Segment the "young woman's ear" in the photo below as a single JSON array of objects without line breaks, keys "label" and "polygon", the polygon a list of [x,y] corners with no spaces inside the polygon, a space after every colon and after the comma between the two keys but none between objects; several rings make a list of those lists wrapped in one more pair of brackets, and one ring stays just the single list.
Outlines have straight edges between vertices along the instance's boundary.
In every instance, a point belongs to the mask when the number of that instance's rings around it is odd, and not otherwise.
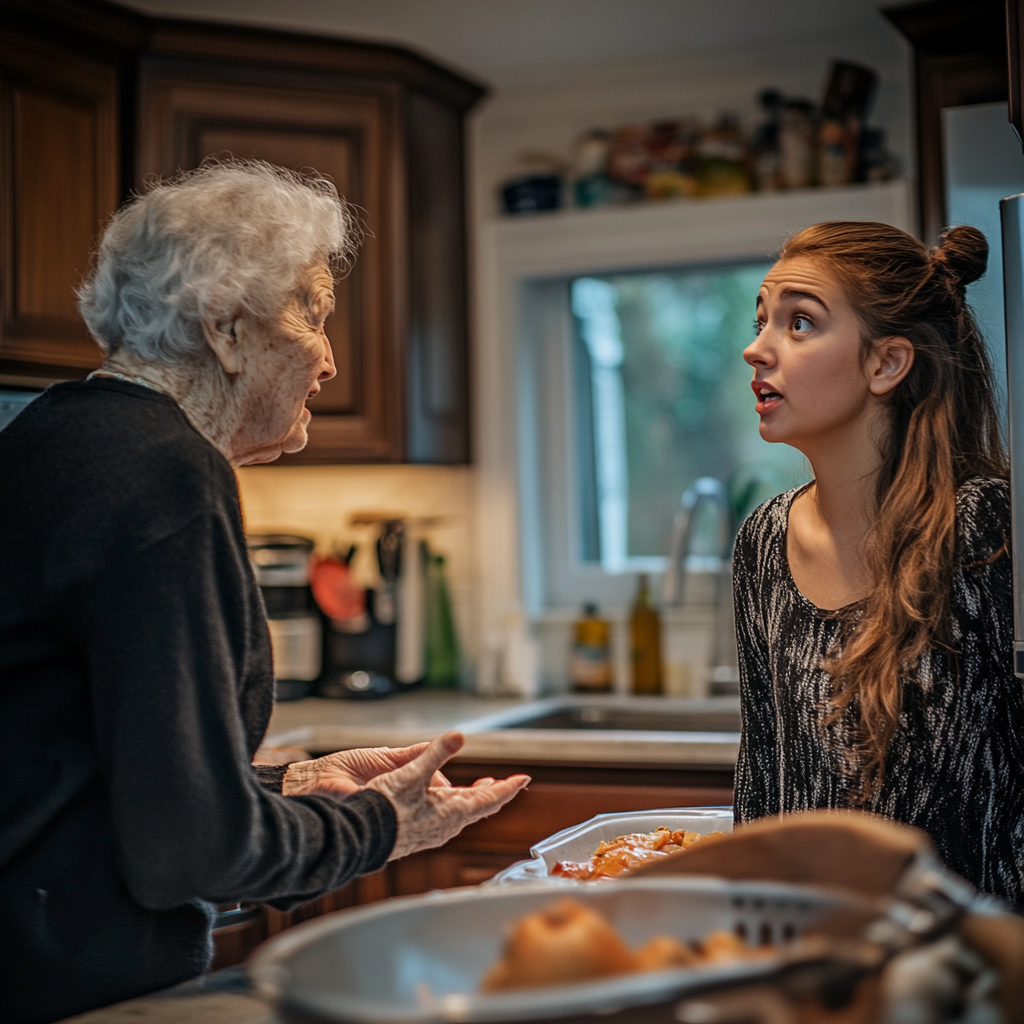
[{"label": "young woman's ear", "polygon": [[237,374],[242,369],[241,334],[241,317],[232,319],[216,320],[203,318],[201,322],[205,340],[224,370],[229,375]]},{"label": "young woman's ear", "polygon": [[907,338],[900,336],[893,336],[876,341],[865,366],[870,391],[878,397],[887,394],[905,378],[913,366],[915,352],[912,344]]}]

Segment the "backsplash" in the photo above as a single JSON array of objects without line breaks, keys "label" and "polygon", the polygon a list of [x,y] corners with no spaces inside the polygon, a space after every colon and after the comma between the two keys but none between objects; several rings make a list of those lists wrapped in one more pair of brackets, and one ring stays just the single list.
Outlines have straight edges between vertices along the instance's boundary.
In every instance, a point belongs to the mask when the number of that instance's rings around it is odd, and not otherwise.
[{"label": "backsplash", "polygon": [[264,466],[240,468],[237,474],[247,532],[292,532],[312,538],[321,554],[330,553],[337,544],[359,543],[354,568],[359,583],[372,586],[378,578],[373,547],[377,534],[373,527],[349,525],[352,514],[377,512],[415,519],[433,517],[439,522],[422,530],[434,550],[446,556],[450,589],[461,647],[471,663],[476,661],[480,626],[475,615],[479,585],[474,561],[474,472],[464,466],[351,465],[343,466]]}]

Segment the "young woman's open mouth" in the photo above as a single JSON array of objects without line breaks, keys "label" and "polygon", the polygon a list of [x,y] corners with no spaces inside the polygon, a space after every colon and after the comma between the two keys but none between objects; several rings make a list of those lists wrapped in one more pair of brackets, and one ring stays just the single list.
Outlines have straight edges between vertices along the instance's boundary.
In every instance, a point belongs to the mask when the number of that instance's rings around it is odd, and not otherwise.
[{"label": "young woman's open mouth", "polygon": [[750,384],[758,400],[755,406],[755,411],[760,415],[770,412],[783,400],[782,394],[775,390],[768,382],[755,380]]}]

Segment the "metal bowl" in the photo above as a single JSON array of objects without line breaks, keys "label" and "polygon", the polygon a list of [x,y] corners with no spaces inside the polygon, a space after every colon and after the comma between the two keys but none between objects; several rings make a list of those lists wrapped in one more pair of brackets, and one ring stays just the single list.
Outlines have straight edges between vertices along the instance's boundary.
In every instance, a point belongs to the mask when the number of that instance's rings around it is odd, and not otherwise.
[{"label": "metal bowl", "polygon": [[393,900],[334,914],[296,927],[260,947],[247,967],[261,995],[275,1003],[284,1020],[382,1024],[519,1021],[607,1013],[627,1007],[662,1003],[707,986],[761,977],[779,968],[777,957],[621,976],[589,982],[503,993],[480,994],[481,979],[500,956],[507,928],[526,914],[537,911],[561,895],[569,895],[605,915],[632,949],[656,935],[672,935],[684,941],[698,940],[717,928],[733,931],[756,943],[780,944],[800,935],[827,912],[850,902],[847,896],[797,886],[684,877],[610,882],[596,887],[556,882],[455,890]]},{"label": "metal bowl", "polygon": [[485,884],[503,884],[542,880],[551,877],[550,872],[559,861],[588,861],[600,843],[631,833],[651,832],[663,825],[673,830],[683,829],[704,834],[717,831],[731,833],[733,828],[733,809],[728,806],[716,807],[669,808],[598,815],[583,823],[563,830],[536,844],[530,851],[532,859],[518,862],[500,872]]}]

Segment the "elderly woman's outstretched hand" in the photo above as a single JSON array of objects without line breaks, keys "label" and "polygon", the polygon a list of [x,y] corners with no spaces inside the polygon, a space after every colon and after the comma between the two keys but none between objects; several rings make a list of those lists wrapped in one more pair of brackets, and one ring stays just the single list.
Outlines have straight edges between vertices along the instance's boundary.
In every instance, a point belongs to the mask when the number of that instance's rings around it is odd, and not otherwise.
[{"label": "elderly woman's outstretched hand", "polygon": [[[423,753],[429,745],[426,741],[403,748],[376,747],[344,750],[312,760],[290,763],[284,777],[282,791],[285,796],[299,796],[320,792],[342,797],[350,795],[366,786],[372,779],[405,765]],[[430,785],[449,786],[449,782],[442,773],[436,772]]]},{"label": "elderly woman's outstretched hand", "polygon": [[395,846],[389,859],[393,860],[418,851],[442,845],[468,825],[497,811],[522,790],[530,781],[529,775],[515,775],[503,780],[480,778],[471,787],[456,787],[444,780],[438,785],[439,770],[464,744],[464,737],[458,732],[449,732],[435,739],[416,757],[392,771],[376,776],[365,787],[382,793],[396,809],[398,825]]}]

